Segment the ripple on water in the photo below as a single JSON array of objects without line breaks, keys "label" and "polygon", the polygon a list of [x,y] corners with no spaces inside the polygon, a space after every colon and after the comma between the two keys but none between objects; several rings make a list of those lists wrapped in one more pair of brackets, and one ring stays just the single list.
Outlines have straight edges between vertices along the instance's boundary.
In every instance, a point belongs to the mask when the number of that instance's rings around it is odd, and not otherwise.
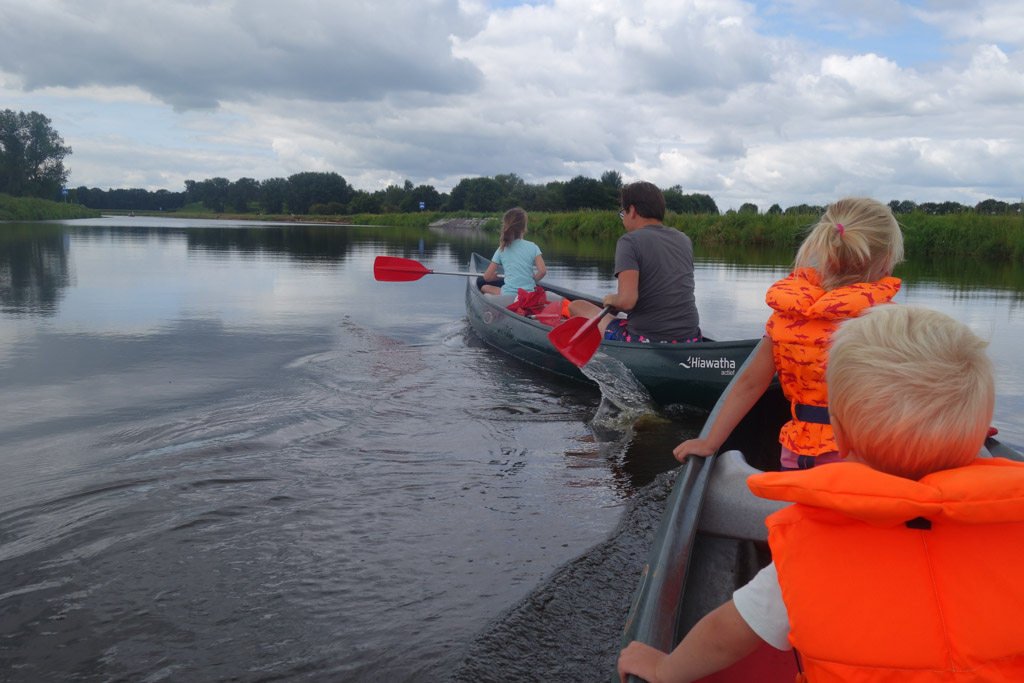
[{"label": "ripple on water", "polygon": [[536,680],[539,676],[549,680],[590,682],[610,679],[615,668],[622,629],[634,591],[675,477],[674,471],[662,474],[631,499],[618,526],[608,539],[554,571],[549,578],[497,619],[471,643],[466,654],[448,679],[454,683],[469,683],[483,680],[512,681]]}]

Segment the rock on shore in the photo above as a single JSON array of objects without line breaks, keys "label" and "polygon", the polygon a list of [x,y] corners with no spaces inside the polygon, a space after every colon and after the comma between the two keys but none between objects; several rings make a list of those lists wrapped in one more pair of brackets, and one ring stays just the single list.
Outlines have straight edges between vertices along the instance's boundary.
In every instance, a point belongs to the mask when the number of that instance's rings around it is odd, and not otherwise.
[{"label": "rock on shore", "polygon": [[428,228],[435,228],[447,230],[467,230],[476,231],[481,230],[485,223],[491,219],[487,218],[455,218],[451,219],[443,219],[429,224]]}]

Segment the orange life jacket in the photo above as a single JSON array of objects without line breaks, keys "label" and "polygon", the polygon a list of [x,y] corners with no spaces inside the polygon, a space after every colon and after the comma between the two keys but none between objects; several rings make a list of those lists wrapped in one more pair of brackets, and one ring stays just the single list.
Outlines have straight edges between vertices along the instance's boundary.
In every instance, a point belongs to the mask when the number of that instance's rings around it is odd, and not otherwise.
[{"label": "orange life jacket", "polygon": [[800,653],[808,681],[822,683],[857,681],[929,682],[1024,681],[1024,464],[1000,458],[978,458],[967,466],[933,473],[915,481],[885,474],[857,463],[840,463],[801,472],[762,473],[749,478],[748,485],[760,497],[797,503],[767,517],[769,540],[791,626],[790,641]]},{"label": "orange life jacket", "polygon": [[775,363],[784,394],[791,401],[792,419],[783,426],[779,439],[781,444],[797,454],[814,456],[836,450],[832,429],[825,419],[824,423],[808,422],[798,418],[797,405],[827,407],[827,391],[825,379],[828,346],[832,334],[842,321],[855,317],[872,305],[891,301],[901,287],[901,280],[887,276],[874,283],[859,283],[827,291],[820,286],[820,274],[812,269],[799,269],[769,288],[765,300],[774,311],[766,326],[766,331],[772,342]]}]

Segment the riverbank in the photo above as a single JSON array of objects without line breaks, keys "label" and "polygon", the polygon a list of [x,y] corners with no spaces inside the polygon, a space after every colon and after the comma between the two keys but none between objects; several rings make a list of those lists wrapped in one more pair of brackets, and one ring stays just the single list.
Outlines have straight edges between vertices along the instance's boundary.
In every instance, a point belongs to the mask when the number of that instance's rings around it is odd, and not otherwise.
[{"label": "riverbank", "polygon": [[0,221],[23,221],[54,220],[101,217],[101,211],[86,208],[80,205],[55,202],[36,198],[14,197],[4,194],[0,194]]},{"label": "riverbank", "polygon": [[[989,215],[970,212],[937,216],[919,212],[896,215],[903,229],[907,253],[931,256],[970,256],[1000,261],[1019,261],[1024,259],[1024,217],[1012,215]],[[765,247],[795,249],[820,217],[816,214],[758,214],[754,213],[702,214],[678,214],[670,212],[665,219],[665,224],[685,232],[695,244],[728,247]],[[365,225],[461,232],[479,231],[494,232],[500,229],[500,214],[422,212],[403,214],[362,214],[341,216],[274,214],[221,214],[188,211],[184,212],[134,212],[138,215],[155,215],[166,217],[347,225]],[[545,236],[613,243],[622,233],[622,225],[616,211],[577,211],[552,213],[532,212],[529,217],[529,229],[539,239]],[[127,215],[128,211],[103,213]]]}]

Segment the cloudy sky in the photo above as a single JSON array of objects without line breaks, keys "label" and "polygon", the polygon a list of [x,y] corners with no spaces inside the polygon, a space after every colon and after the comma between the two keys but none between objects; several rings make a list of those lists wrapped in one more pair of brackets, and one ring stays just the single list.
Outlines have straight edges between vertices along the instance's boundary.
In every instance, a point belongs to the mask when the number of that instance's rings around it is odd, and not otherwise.
[{"label": "cloudy sky", "polygon": [[1,0],[0,5],[0,109],[43,112],[72,149],[70,186],[182,190],[184,179],[284,177],[302,171],[337,171],[358,189],[375,190],[407,179],[447,191],[462,178],[514,172],[532,184],[618,170],[626,180],[641,179],[711,195],[722,210],[752,201],[760,206],[820,203],[851,194],[918,201],[1020,200],[1024,190],[1024,7],[1020,0],[531,0]]}]

